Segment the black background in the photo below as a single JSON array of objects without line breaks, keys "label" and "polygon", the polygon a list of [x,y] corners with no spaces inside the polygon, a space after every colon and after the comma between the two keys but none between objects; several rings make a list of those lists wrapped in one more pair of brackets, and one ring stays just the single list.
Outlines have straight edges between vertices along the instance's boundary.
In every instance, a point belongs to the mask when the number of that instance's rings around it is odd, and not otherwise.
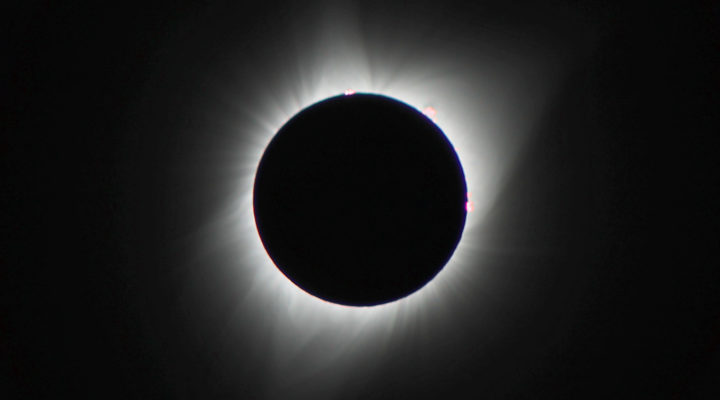
[{"label": "black background", "polygon": [[[483,19],[512,32],[555,31],[560,39],[578,43],[588,57],[567,76],[499,196],[485,228],[499,233],[492,243],[507,251],[493,278],[497,284],[492,303],[506,318],[491,320],[474,317],[479,294],[465,294],[466,303],[456,309],[457,321],[429,339],[389,349],[374,366],[345,377],[351,391],[336,393],[339,398],[453,398],[461,397],[516,398],[717,398],[720,393],[720,309],[717,298],[719,272],[713,261],[718,245],[716,189],[717,145],[713,123],[716,116],[718,8],[710,3],[697,7],[562,2],[541,5],[364,2],[360,12],[420,24],[431,21],[433,29],[452,28],[465,43],[483,42]],[[184,261],[195,230],[231,192],[207,179],[213,173],[196,169],[179,174],[175,166],[194,152],[199,131],[206,143],[223,143],[192,113],[213,95],[202,89],[232,47],[245,66],[263,58],[263,41],[282,40],[283,27],[313,8],[265,1],[260,5],[203,2],[107,6],[103,3],[54,4],[36,1],[4,6],[0,207],[2,214],[0,293],[0,393],[3,398],[261,398],[266,392],[262,351],[219,361],[213,335],[230,319],[233,295],[202,288],[194,301],[177,306],[189,266]],[[252,334],[236,338],[241,348],[261,347]],[[514,249],[543,248],[542,252],[510,251]],[[321,376],[308,385],[323,385]],[[251,103],[246,92],[236,96]]]}]

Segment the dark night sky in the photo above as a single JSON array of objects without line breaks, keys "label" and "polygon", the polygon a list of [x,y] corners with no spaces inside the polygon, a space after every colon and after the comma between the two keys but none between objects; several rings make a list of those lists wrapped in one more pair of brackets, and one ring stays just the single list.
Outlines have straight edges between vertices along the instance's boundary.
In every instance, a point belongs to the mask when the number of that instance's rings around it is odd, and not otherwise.
[{"label": "dark night sky", "polygon": [[[203,2],[107,6],[103,4],[73,5],[36,1],[5,7],[2,134],[0,138],[0,398],[79,398],[304,398],[311,395],[338,398],[598,398],[707,399],[720,397],[720,272],[712,260],[718,250],[718,203],[711,198],[719,184],[711,171],[718,164],[714,100],[718,86],[718,10],[717,6],[667,8],[564,2],[529,7],[518,4],[365,2],[353,9],[368,28],[388,24],[442,33],[466,47],[482,47],[488,35],[504,36],[520,43],[538,35],[551,41],[566,69],[507,176],[482,229],[493,233],[484,246],[497,249],[485,262],[490,263],[488,291],[458,293],[446,317],[429,320],[422,332],[409,333],[368,357],[346,357],[299,381],[304,359],[293,360],[285,389],[260,330],[231,322],[259,320],[265,309],[250,310],[235,303],[244,295],[213,284],[223,281],[229,265],[223,254],[197,252],[196,233],[233,194],[218,166],[227,160],[223,130],[203,114],[224,95],[241,104],[253,104],[252,90],[223,93],[216,88],[233,71],[238,88],[249,87],[267,78],[256,71],[283,71],[282,55],[272,52],[322,6],[296,6],[274,1],[251,7],[237,2]],[[303,353],[337,351],[320,345]]]}]

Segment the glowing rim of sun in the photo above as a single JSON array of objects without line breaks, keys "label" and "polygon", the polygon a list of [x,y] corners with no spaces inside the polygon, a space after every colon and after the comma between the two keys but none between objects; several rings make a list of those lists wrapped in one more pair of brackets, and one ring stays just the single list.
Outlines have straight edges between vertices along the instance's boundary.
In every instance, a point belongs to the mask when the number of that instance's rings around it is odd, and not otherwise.
[{"label": "glowing rim of sun", "polygon": [[[477,196],[473,192],[479,173],[473,166],[469,149],[457,144],[469,141],[461,139],[462,131],[448,120],[443,119],[443,103],[430,96],[422,96],[414,90],[396,90],[391,87],[376,91],[364,85],[356,84],[352,86],[329,85],[318,90],[312,95],[273,113],[268,113],[263,123],[262,142],[248,150],[247,158],[255,161],[252,173],[242,178],[238,190],[240,200],[235,209],[238,233],[242,240],[244,249],[253,255],[245,259],[252,260],[251,271],[243,275],[254,280],[256,292],[248,295],[265,298],[258,303],[281,313],[301,325],[319,328],[330,326],[357,333],[357,328],[390,328],[398,318],[404,319],[421,310],[425,312],[442,298],[441,292],[448,290],[463,275],[461,271],[469,265],[468,254],[471,250],[465,237],[472,233],[478,222],[479,212],[469,212],[476,209]],[[284,124],[297,113],[311,105],[328,98],[343,94],[348,96],[357,93],[377,94],[393,98],[416,108],[439,126],[453,146],[463,168],[468,189],[467,215],[463,234],[450,260],[432,280],[419,290],[401,299],[388,303],[366,307],[347,306],[326,301],[307,293],[285,277],[272,261],[263,246],[256,228],[252,205],[252,190],[257,166],[269,142]]]},{"label": "glowing rim of sun", "polygon": [[[288,280],[298,289],[322,302],[336,305],[348,308],[363,308],[378,307],[389,303],[385,303],[366,306],[352,306],[331,302],[315,296],[296,285],[288,278],[284,276],[283,277]],[[437,112],[433,106],[426,106],[421,109],[417,107],[417,111],[421,112],[424,116],[437,125]],[[467,191],[466,196],[465,208],[466,212],[466,218],[463,222],[463,230],[466,225],[468,216],[474,209],[474,204],[471,198],[471,192]],[[353,89],[345,89],[343,93],[320,100],[320,102],[342,95],[346,97],[358,94],[365,94],[382,95],[379,93],[371,93],[363,92],[359,93]],[[399,299],[393,300],[390,303],[400,301],[424,289],[424,288],[429,282],[408,295],[404,296]],[[454,254],[458,247],[455,247],[451,255],[450,260],[454,257]],[[408,104],[398,99],[392,99],[396,101],[399,101],[403,104],[408,105]],[[440,271],[442,271],[449,261],[441,267]],[[303,107],[303,108],[297,112],[299,113],[308,107]],[[259,238],[260,236],[256,225],[256,231]],[[255,220],[255,214],[253,208],[253,220]],[[274,265],[279,272],[280,270],[273,262],[273,267]],[[438,276],[435,276],[429,281],[431,282]],[[278,133],[282,126],[277,129]],[[263,150],[263,155],[264,153],[267,145]],[[264,246],[260,243],[264,251]],[[314,103],[307,106],[310,106],[317,103]],[[269,259],[271,257],[266,254]],[[457,149],[455,148],[456,153],[457,155]],[[462,162],[460,162],[461,166],[462,169]],[[465,175],[462,176],[465,180]]]},{"label": "glowing rim of sun", "polygon": [[[276,332],[294,332],[296,341],[306,341],[319,334],[331,333],[331,338],[364,336],[363,342],[373,342],[368,336],[381,338],[394,331],[402,331],[416,322],[441,313],[466,290],[477,290],[478,276],[483,274],[479,255],[483,250],[483,221],[492,207],[506,176],[543,105],[555,71],[544,66],[536,54],[507,61],[497,61],[489,56],[467,55],[467,60],[450,48],[444,53],[435,49],[420,53],[412,63],[392,57],[376,59],[371,66],[367,53],[355,51],[362,40],[348,33],[348,27],[331,22],[329,30],[341,32],[322,34],[323,39],[312,49],[305,44],[299,46],[305,53],[295,56],[296,63],[284,63],[279,71],[259,72],[264,81],[272,84],[251,83],[244,96],[252,96],[253,103],[239,101],[233,129],[237,132],[234,199],[224,212],[217,233],[229,233],[235,243],[237,274],[234,279],[249,289],[240,295],[239,313],[245,323],[253,323],[263,314]],[[303,109],[327,98],[355,93],[377,94],[396,99],[417,109],[435,122],[453,145],[464,171],[468,194],[467,215],[462,236],[450,260],[430,282],[412,294],[393,302],[367,307],[346,306],[325,301],[309,294],[286,278],[266,253],[256,228],[252,205],[254,178],[259,163],[269,142],[285,123]],[[532,65],[533,73],[526,75],[527,65]],[[283,59],[294,58],[283,53]]]}]

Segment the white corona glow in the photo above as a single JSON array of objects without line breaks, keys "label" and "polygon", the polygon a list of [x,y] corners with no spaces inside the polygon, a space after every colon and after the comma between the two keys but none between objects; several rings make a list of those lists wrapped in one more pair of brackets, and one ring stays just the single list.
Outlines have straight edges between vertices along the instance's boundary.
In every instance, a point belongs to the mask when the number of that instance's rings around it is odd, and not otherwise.
[{"label": "white corona glow", "polygon": [[[281,43],[269,53],[276,55],[257,61],[257,77],[248,85],[247,71],[238,76],[236,85],[223,88],[234,112],[227,124],[228,135],[235,135],[235,147],[227,146],[236,163],[230,171],[235,194],[226,211],[210,224],[207,243],[225,240],[231,248],[234,278],[226,278],[226,285],[242,288],[236,313],[238,329],[249,330],[269,344],[264,350],[274,363],[270,368],[279,375],[285,373],[294,359],[319,342],[334,351],[313,353],[313,364],[304,366],[309,374],[341,359],[365,357],[372,348],[377,352],[412,333],[425,332],[444,318],[454,318],[448,310],[464,292],[483,290],[483,220],[490,211],[506,177],[540,113],[557,74],[556,67],[538,52],[537,48],[512,50],[517,44],[506,38],[487,38],[482,46],[467,45],[441,37],[421,46],[399,32],[388,29],[382,44],[364,37],[355,20],[347,14],[339,13],[304,22],[302,31],[289,33],[288,38],[296,37],[295,47]],[[350,307],[327,302],[306,293],[283,275],[267,255],[255,226],[252,202],[255,171],[269,141],[287,121],[304,108],[329,97],[372,92],[394,98],[415,107],[437,123],[455,148],[464,171],[468,190],[466,223],[462,237],[451,259],[434,279],[418,291],[398,301],[371,307]],[[414,52],[396,53],[396,49],[412,48]],[[238,66],[246,61],[239,56]]]}]

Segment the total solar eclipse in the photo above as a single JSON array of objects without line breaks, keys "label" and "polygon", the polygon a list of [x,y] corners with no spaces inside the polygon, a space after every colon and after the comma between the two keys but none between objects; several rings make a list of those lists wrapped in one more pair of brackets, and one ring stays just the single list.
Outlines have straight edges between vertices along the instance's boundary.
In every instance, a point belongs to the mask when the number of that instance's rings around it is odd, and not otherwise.
[{"label": "total solar eclipse", "polygon": [[269,256],[284,275],[304,291],[323,300],[349,306],[371,306],[398,300],[420,289],[436,276],[451,257],[461,237],[466,217],[467,192],[464,174],[455,150],[439,127],[419,111],[400,101],[376,94],[354,94],[332,97],[309,106],[290,119],[278,132],[266,148],[256,172],[253,195],[253,208],[258,233]]}]

